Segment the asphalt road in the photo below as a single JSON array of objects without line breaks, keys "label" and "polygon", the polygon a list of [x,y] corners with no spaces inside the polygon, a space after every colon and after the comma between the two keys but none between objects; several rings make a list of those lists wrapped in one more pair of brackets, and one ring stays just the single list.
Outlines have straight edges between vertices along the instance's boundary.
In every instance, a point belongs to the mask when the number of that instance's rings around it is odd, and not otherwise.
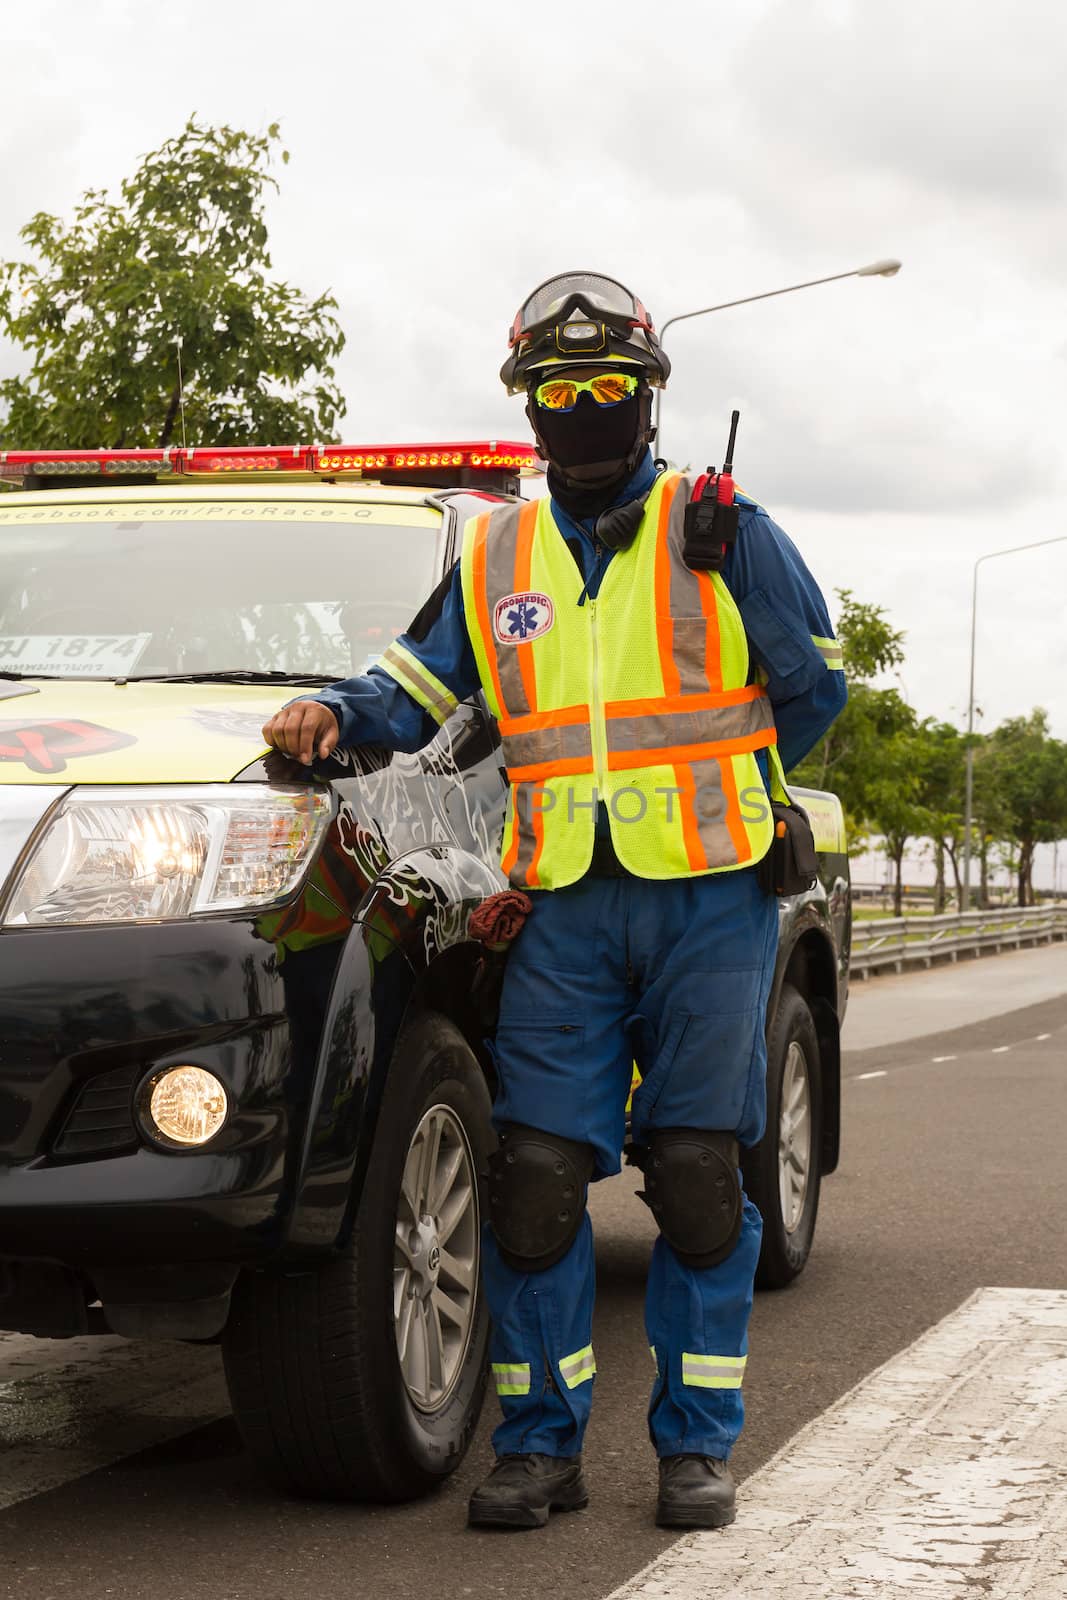
[{"label": "asphalt road", "polygon": [[[0,1509],[0,1595],[158,1600],[376,1596],[607,1595],[672,1541],[651,1523],[656,1468],[643,1426],[650,1374],[641,1314],[644,1272],[652,1239],[651,1221],[626,1176],[599,1187],[594,1200],[600,1287],[594,1334],[599,1374],[586,1455],[593,1502],[581,1515],[555,1518],[545,1532],[508,1536],[469,1533],[464,1526],[465,1497],[490,1462],[491,1402],[476,1444],[460,1472],[433,1500],[411,1507],[375,1510],[280,1500],[256,1480],[228,1419],[181,1434],[197,1414],[210,1414],[216,1381],[214,1351],[136,1351],[115,1344],[68,1362],[57,1345],[0,1348],[0,1504],[21,1471],[28,1486],[78,1472],[78,1432],[94,1426],[88,1396],[112,1388],[107,1417],[119,1451],[172,1432],[178,1437]],[[802,1278],[790,1290],[756,1299],[746,1386],[748,1425],[733,1462],[742,1479],[847,1389],[957,1306],[978,1286],[1067,1287],[1067,1165],[1062,1158],[1067,1068],[1067,953],[1061,948],[978,961],[962,984],[959,970],[911,975],[859,987],[846,1033],[867,1046],[846,1052],[843,1164],[824,1189],[816,1249]],[[137,1399],[160,1363],[170,1363],[187,1406],[147,1415]],[[940,1023],[939,1033],[909,1036],[915,1011]],[[1029,960],[1042,960],[1050,971],[1036,1004]],[[1001,1014],[971,1020],[999,992]],[[872,1030],[867,1014],[874,1007],[887,1012]]]}]

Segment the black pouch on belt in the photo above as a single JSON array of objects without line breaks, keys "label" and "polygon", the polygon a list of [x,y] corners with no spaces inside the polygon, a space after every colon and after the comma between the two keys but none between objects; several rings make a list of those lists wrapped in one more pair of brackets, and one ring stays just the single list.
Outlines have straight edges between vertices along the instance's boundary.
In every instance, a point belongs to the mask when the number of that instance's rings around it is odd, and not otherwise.
[{"label": "black pouch on belt", "polygon": [[818,875],[818,863],[813,833],[807,814],[801,806],[771,801],[771,808],[774,831],[771,847],[757,866],[759,881],[766,892],[785,897],[806,892],[814,886]]}]

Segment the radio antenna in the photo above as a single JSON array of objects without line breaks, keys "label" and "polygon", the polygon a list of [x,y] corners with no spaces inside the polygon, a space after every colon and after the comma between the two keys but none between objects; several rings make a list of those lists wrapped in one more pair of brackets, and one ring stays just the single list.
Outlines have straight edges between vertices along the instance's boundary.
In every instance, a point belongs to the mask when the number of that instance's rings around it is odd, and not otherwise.
[{"label": "radio antenna", "polygon": [[183,449],[187,449],[186,425],[181,355],[183,344],[183,337],[179,335],[175,340],[177,355],[177,366],[181,423]]}]

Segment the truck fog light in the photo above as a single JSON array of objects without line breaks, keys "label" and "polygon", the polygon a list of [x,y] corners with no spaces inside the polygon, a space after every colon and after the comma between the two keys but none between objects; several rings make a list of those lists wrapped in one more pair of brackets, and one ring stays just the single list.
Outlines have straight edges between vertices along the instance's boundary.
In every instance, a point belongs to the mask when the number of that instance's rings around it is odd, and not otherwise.
[{"label": "truck fog light", "polygon": [[149,1130],[166,1142],[184,1147],[200,1146],[211,1140],[222,1128],[227,1116],[228,1100],[224,1085],[212,1074],[199,1066],[181,1065],[164,1071],[151,1081],[144,1113]]}]

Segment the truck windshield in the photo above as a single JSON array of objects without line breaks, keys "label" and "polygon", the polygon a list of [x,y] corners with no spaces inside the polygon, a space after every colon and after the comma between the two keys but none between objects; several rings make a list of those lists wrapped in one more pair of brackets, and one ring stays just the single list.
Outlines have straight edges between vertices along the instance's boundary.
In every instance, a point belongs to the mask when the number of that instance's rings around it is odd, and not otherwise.
[{"label": "truck windshield", "polygon": [[246,671],[345,677],[364,671],[408,624],[433,587],[436,538],[442,515],[432,507],[302,499],[264,503],[234,501],[49,504],[45,494],[9,506],[0,502],[0,672],[80,678]]}]

